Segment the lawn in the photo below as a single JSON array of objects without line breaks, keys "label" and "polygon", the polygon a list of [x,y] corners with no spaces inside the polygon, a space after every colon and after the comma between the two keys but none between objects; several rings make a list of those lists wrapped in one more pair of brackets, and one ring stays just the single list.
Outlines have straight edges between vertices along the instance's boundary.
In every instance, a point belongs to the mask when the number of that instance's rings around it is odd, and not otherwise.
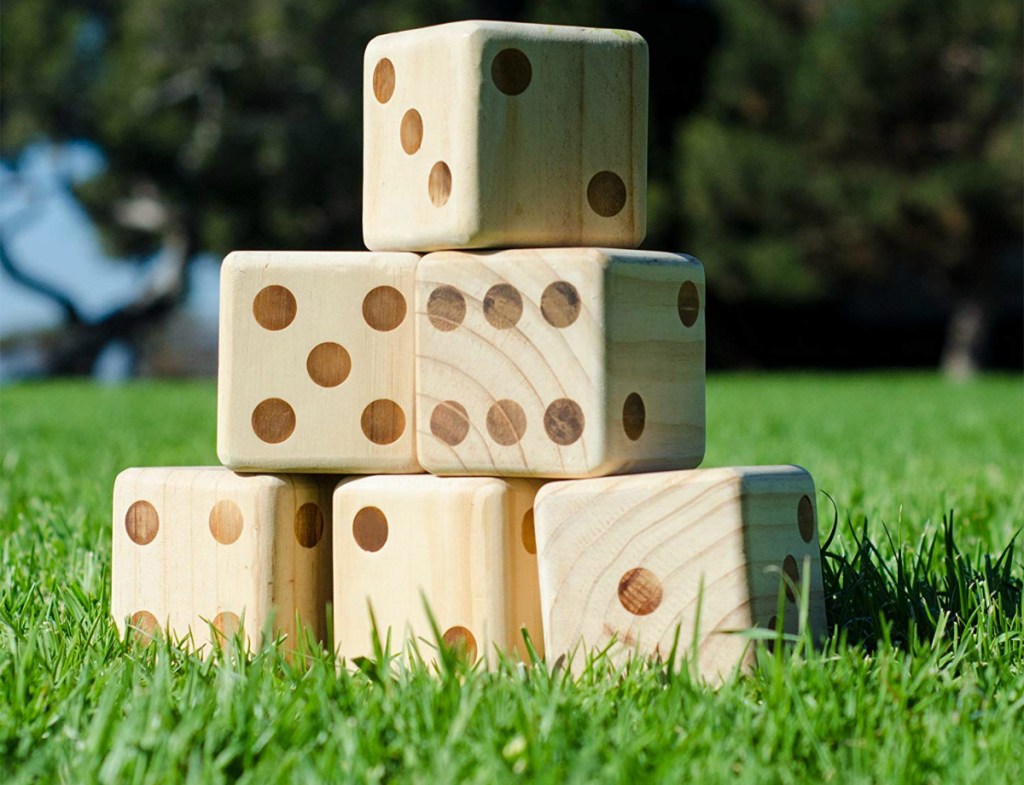
[{"label": "lawn", "polygon": [[[111,486],[116,473],[127,466],[214,463],[214,385],[203,383],[103,387],[75,384],[9,387],[0,391],[0,780],[7,782],[405,782],[412,783],[781,782],[1024,782],[1024,631],[1021,547],[1007,549],[1024,522],[1024,382],[1017,376],[953,385],[931,376],[715,376],[708,384],[709,446],[706,464],[800,463],[834,501],[838,525],[826,561],[832,635],[824,650],[762,657],[755,673],[713,688],[659,664],[636,661],[617,673],[598,660],[575,682],[564,671],[507,664],[490,673],[447,662],[439,675],[419,669],[338,674],[327,655],[288,661],[271,646],[248,659],[229,649],[205,662],[161,644],[146,648],[119,640],[109,615]],[[829,535],[833,507],[819,496],[823,539]]]}]

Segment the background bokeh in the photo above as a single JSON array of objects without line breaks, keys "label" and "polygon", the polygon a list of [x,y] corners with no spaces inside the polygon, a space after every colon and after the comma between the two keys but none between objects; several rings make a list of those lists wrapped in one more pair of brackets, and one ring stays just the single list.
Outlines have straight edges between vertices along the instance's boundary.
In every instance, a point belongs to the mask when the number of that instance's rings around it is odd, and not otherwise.
[{"label": "background bokeh", "polygon": [[556,0],[472,2],[434,0],[7,0],[0,37],[0,379],[61,375],[203,375],[215,370],[217,262],[234,248],[360,249],[362,51],[380,33],[469,17],[632,28],[648,39],[651,57],[651,118],[649,248],[686,251],[702,258],[708,273],[708,357],[711,367],[786,368],[940,367],[951,376],[967,376],[982,368],[1021,369],[1024,346],[1022,8],[1019,0],[692,0]]}]

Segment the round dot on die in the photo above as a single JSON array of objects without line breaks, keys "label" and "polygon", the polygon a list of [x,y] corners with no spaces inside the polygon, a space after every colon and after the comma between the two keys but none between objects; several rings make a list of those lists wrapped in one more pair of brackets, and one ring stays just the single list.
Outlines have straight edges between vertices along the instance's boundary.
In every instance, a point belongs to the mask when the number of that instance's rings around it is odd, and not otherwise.
[{"label": "round dot on die", "polygon": [[466,312],[466,305],[464,296],[454,287],[447,285],[443,285],[434,289],[429,296],[427,304],[427,315],[432,326],[441,331],[453,331],[463,322]]},{"label": "round dot on die", "polygon": [[574,323],[578,317],[581,309],[581,301],[577,288],[570,283],[565,281],[556,281],[545,288],[541,298],[541,311],[546,321],[553,326],[559,328],[565,328]]},{"label": "round dot on die", "polygon": [[269,331],[279,331],[289,326],[295,318],[297,313],[297,302],[291,291],[285,287],[277,285],[271,285],[260,290],[254,298],[252,307],[254,318],[260,326]]},{"label": "round dot on die", "polygon": [[141,545],[147,545],[155,539],[159,530],[159,517],[155,508],[149,501],[139,500],[132,503],[125,514],[125,527],[128,537],[135,543]]},{"label": "round dot on die", "polygon": [[450,169],[444,161],[437,161],[431,169],[428,178],[428,193],[431,203],[440,208],[446,204],[450,196],[452,188],[452,174]]},{"label": "round dot on die", "polygon": [[493,440],[501,446],[510,446],[518,442],[525,433],[527,424],[525,412],[517,402],[509,399],[504,399],[496,402],[489,409],[486,419],[486,425],[488,432]]},{"label": "round dot on die", "polygon": [[454,650],[462,657],[471,662],[475,661],[477,654],[477,645],[474,635],[465,627],[456,625],[449,628],[443,633],[442,639],[444,644],[449,648]]},{"label": "round dot on die", "polygon": [[677,297],[677,310],[680,320],[684,326],[688,328],[693,326],[697,322],[700,310],[700,301],[698,289],[692,281],[686,281],[680,287]]},{"label": "round dot on die", "polygon": [[145,610],[139,610],[130,617],[129,625],[131,629],[133,637],[142,644],[147,645],[153,641],[160,630],[158,621],[154,614]]},{"label": "round dot on die", "polygon": [[395,329],[403,322],[407,311],[406,298],[395,288],[391,286],[380,286],[371,290],[364,298],[362,305],[363,318],[372,329],[383,332],[387,332]]},{"label": "round dot on die", "polygon": [[571,399],[563,398],[550,403],[545,412],[544,419],[545,431],[553,442],[562,446],[567,446],[576,442],[582,435],[585,425],[585,418],[581,406]]},{"label": "round dot on die", "polygon": [[514,96],[523,93],[529,85],[532,79],[532,65],[527,55],[517,48],[507,48],[498,52],[492,61],[491,70],[491,77],[498,90],[507,95]]},{"label": "round dot on die", "polygon": [[592,210],[601,217],[612,217],[619,213],[625,205],[627,196],[626,187],[620,176],[610,171],[601,171],[594,175],[589,182],[587,189],[587,200]]},{"label": "round dot on die", "polygon": [[374,95],[379,103],[384,104],[389,101],[393,94],[395,86],[395,71],[393,63],[387,58],[383,58],[377,62],[374,69],[372,79],[372,87]]},{"label": "round dot on die", "polygon": [[432,434],[439,439],[450,446],[457,446],[465,439],[469,431],[469,421],[466,409],[456,401],[449,400],[439,404],[432,410],[429,426]]},{"label": "round dot on die", "polygon": [[529,554],[535,555],[537,552],[534,511],[531,507],[525,514],[522,520],[521,527],[521,537],[524,547]]},{"label": "round dot on die", "polygon": [[307,372],[311,380],[316,384],[322,387],[335,387],[343,383],[349,376],[351,369],[351,359],[347,350],[339,344],[331,342],[326,342],[317,345],[309,353],[306,364]]},{"label": "round dot on die", "polygon": [[621,577],[618,587],[618,596],[621,604],[629,612],[635,615],[641,616],[650,614],[660,606],[663,598],[663,589],[661,583],[652,571],[638,566],[629,570]]},{"label": "round dot on die", "polygon": [[806,495],[803,495],[798,504],[797,516],[798,528],[802,539],[806,542],[811,542],[813,538],[815,529],[815,519],[813,505],[810,498]]},{"label": "round dot on die", "polygon": [[404,115],[400,124],[400,139],[401,145],[405,153],[409,155],[413,155],[419,150],[422,143],[423,131],[423,122],[420,113],[415,109],[409,109]]},{"label": "round dot on die", "polygon": [[270,398],[259,403],[255,408],[251,417],[252,428],[257,437],[266,443],[277,444],[282,442],[289,438],[294,431],[296,424],[295,412],[287,402],[279,398]]},{"label": "round dot on die", "polygon": [[787,555],[784,560],[783,565],[783,572],[788,579],[785,582],[785,589],[787,597],[790,601],[796,601],[796,591],[800,584],[800,575],[796,559],[791,555]]},{"label": "round dot on die", "polygon": [[217,614],[214,618],[212,623],[215,630],[224,638],[229,638],[235,635],[241,626],[240,621],[240,617],[235,613],[228,611],[224,611]]},{"label": "round dot on die", "polygon": [[370,552],[377,552],[386,544],[389,532],[389,525],[385,515],[378,507],[368,506],[360,509],[353,518],[352,532],[354,540],[361,549]]},{"label": "round dot on die", "polygon": [[294,530],[297,542],[304,548],[314,548],[320,541],[324,531],[324,516],[318,505],[309,501],[301,505],[296,511],[294,519]]},{"label": "round dot on die", "polygon": [[638,440],[643,433],[645,426],[646,412],[644,400],[637,392],[631,392],[624,401],[622,416],[624,430],[628,438],[632,441]]},{"label": "round dot on die", "polygon": [[230,500],[220,500],[212,508],[209,515],[209,529],[215,540],[219,543],[227,545],[231,544],[238,540],[242,532],[244,525],[242,511],[236,503]]},{"label": "round dot on die", "polygon": [[400,438],[405,428],[405,415],[401,407],[394,401],[387,399],[378,399],[366,406],[361,417],[361,428],[367,439],[376,444],[381,445],[391,444]]},{"label": "round dot on die", "polygon": [[483,300],[483,309],[484,315],[489,324],[498,329],[508,329],[514,327],[521,317],[523,310],[523,301],[519,292],[513,285],[502,283],[490,287]]}]

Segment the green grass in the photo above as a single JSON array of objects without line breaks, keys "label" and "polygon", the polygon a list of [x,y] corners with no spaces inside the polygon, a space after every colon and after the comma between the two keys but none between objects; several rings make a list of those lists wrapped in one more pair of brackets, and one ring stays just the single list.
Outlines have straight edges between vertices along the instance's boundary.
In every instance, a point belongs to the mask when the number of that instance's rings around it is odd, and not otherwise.
[{"label": "green grass", "polygon": [[[247,658],[230,647],[206,662],[162,644],[145,648],[120,641],[108,615],[110,498],[113,478],[125,466],[214,463],[214,390],[211,384],[153,384],[116,388],[68,384],[8,388],[0,392],[0,782],[389,782],[417,783],[566,782],[864,782],[998,783],[1024,779],[1024,631],[1021,548],[1007,549],[1024,521],[1024,386],[1020,378],[991,378],[958,387],[929,376],[787,376],[715,376],[709,384],[709,464],[800,463],[836,503],[838,524],[824,560],[833,632],[824,650],[762,656],[756,672],[713,688],[661,665],[636,661],[618,672],[598,658],[577,681],[562,670],[506,664],[490,674],[447,660],[439,676],[421,668],[338,674],[327,655],[289,663],[272,646]],[[824,537],[833,508],[820,496]]]}]

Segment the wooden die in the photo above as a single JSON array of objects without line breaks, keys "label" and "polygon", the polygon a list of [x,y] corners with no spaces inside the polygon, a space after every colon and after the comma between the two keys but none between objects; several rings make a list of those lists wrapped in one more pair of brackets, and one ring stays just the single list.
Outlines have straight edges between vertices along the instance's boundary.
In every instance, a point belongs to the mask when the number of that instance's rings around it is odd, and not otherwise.
[{"label": "wooden die", "polygon": [[417,472],[412,416],[414,335],[410,313],[417,256],[413,254],[353,252],[235,252],[224,260],[221,279],[220,351],[218,386],[218,456],[226,466],[243,471],[322,472]]},{"label": "wooden die", "polygon": [[334,493],[335,644],[343,658],[372,655],[370,608],[374,614],[382,640],[390,635],[394,654],[413,640],[425,656],[434,639],[424,604],[425,598],[447,643],[463,646],[472,660],[479,656],[492,661],[495,648],[527,658],[521,631],[525,626],[538,650],[542,648],[532,501],[540,483],[524,480],[505,481],[497,478],[448,478],[392,475],[344,479]]},{"label": "wooden die", "polygon": [[699,466],[705,446],[705,386],[704,277],[701,263],[689,256],[657,252],[576,248],[489,252],[445,252],[426,255],[417,269],[416,331],[417,335],[416,392],[419,461],[434,474],[482,474],[568,478]]},{"label": "wooden die", "polygon": [[765,466],[672,472],[547,484],[536,500],[536,528],[546,647],[549,658],[576,651],[576,667],[582,665],[583,649],[604,648],[613,642],[612,655],[618,659],[632,651],[668,657],[678,634],[679,658],[694,657],[704,675],[715,678],[751,661],[749,639],[735,632],[757,627],[775,630],[781,589],[785,593],[784,622],[786,632],[798,630],[798,599],[803,580],[809,582],[808,624],[815,638],[825,634],[826,624],[813,481],[807,472],[795,466]]},{"label": "wooden die", "polygon": [[115,481],[113,511],[112,615],[123,634],[126,620],[139,636],[151,636],[165,628],[181,639],[191,634],[192,644],[199,648],[233,634],[243,620],[245,638],[251,646],[258,646],[264,631],[285,635],[294,646],[298,622],[317,640],[326,641],[326,606],[331,596],[331,566],[330,487],[317,478],[297,476],[240,475],[221,467],[141,468],[124,470]]},{"label": "wooden die", "polygon": [[499,22],[467,21],[379,36],[368,44],[364,63],[364,160],[363,227],[365,245],[374,250],[432,250],[456,248],[608,245],[635,248],[646,232],[647,96],[648,62],[646,42],[637,34],[628,31]]}]

